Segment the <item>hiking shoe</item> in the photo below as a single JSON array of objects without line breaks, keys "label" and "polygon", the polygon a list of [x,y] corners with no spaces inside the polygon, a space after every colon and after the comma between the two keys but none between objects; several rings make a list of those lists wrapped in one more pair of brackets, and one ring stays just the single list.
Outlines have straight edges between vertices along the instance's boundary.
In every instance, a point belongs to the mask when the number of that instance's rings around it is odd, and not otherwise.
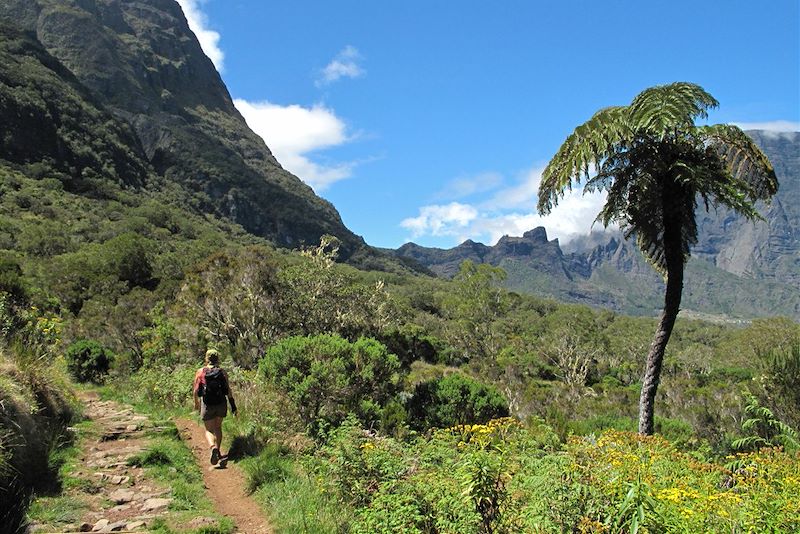
[{"label": "hiking shoe", "polygon": [[220,458],[220,452],[218,448],[214,447],[212,450],[211,454],[210,463],[215,466],[218,462]]}]

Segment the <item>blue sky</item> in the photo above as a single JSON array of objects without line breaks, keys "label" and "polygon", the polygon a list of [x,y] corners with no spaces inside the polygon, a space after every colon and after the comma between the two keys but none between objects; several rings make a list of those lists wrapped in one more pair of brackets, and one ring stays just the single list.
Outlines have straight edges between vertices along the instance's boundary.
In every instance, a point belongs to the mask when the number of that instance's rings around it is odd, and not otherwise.
[{"label": "blue sky", "polygon": [[540,224],[563,242],[576,233],[587,233],[604,199],[575,192],[544,220],[534,213],[540,172],[568,134],[602,106],[626,104],[645,87],[677,81],[698,82],[721,102],[709,120],[784,131],[800,130],[800,4],[797,0],[745,1],[741,0],[649,2],[633,1],[494,1],[454,0],[354,1],[179,0],[207,55],[213,60],[249,125],[263,137],[280,162],[338,208],[346,225],[373,245],[394,248],[409,240],[428,246],[452,247],[467,238],[491,244],[504,234],[517,235]]}]

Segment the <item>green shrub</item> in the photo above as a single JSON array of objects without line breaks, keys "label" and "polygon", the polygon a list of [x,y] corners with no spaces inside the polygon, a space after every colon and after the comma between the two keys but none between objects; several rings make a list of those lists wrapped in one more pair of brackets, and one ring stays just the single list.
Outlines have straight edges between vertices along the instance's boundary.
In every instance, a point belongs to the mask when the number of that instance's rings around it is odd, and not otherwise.
[{"label": "green shrub", "polygon": [[507,401],[493,386],[487,385],[465,376],[456,374],[451,375],[418,384],[408,404],[409,422],[413,428],[420,430],[436,427],[442,428],[462,424],[484,423],[492,419],[508,416],[509,412]]},{"label": "green shrub", "polygon": [[0,293],[6,292],[15,301],[22,301],[27,295],[27,289],[24,282],[21,268],[18,262],[13,257],[0,256]]},{"label": "green shrub", "polygon": [[95,341],[89,340],[79,340],[68,347],[65,355],[67,363],[67,368],[69,372],[74,378],[80,382],[86,382],[101,383],[108,373],[113,356],[111,352]]},{"label": "green shrub", "polygon": [[325,335],[288,338],[273,346],[261,360],[259,370],[290,398],[304,424],[316,431],[326,426],[339,424],[351,412],[366,424],[376,423],[380,419],[381,409],[393,396],[398,389],[400,364],[396,356],[389,353],[384,345],[371,338],[362,338],[352,343],[336,335]]}]

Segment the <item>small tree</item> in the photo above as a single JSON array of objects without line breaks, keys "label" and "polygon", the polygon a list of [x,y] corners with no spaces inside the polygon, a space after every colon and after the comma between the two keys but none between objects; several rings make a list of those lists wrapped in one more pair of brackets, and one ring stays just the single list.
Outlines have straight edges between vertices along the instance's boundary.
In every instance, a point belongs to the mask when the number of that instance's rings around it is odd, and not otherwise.
[{"label": "small tree", "polygon": [[390,299],[382,281],[368,284],[356,278],[348,268],[337,264],[339,241],[333,236],[323,235],[319,245],[302,251],[300,261],[280,271],[280,281],[286,297],[282,300],[281,315],[285,330],[298,334],[307,335],[326,333],[336,333],[351,340],[362,336],[375,336],[392,323],[393,312]]},{"label": "small tree", "polygon": [[461,263],[458,274],[454,278],[454,291],[443,298],[443,310],[450,321],[447,324],[448,341],[461,352],[463,360],[469,360],[474,357],[489,358],[495,357],[501,348],[502,338],[495,322],[507,313],[510,306],[506,291],[501,287],[507,276],[503,269],[486,264],[478,264],[468,260]]}]

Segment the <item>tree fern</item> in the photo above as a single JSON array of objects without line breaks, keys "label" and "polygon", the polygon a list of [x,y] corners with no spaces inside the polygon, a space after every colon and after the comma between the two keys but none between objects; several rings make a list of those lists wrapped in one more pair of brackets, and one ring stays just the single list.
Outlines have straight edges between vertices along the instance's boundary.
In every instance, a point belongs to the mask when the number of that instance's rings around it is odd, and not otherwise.
[{"label": "tree fern", "polygon": [[773,168],[766,157],[749,137],[737,127],[729,125],[697,126],[695,120],[707,118],[709,110],[719,105],[715,98],[698,85],[683,81],[644,90],[629,105],[602,108],[569,135],[544,170],[540,184],[537,208],[542,215],[551,213],[565,193],[584,182],[584,190],[607,192],[607,201],[596,219],[604,225],[619,224],[626,238],[633,237],[644,256],[666,280],[664,311],[648,355],[640,402],[640,433],[653,433],[653,408],[664,352],[680,308],[684,267],[698,234],[695,212],[700,201],[707,210],[713,205],[727,206],[750,219],[759,218],[754,202],[770,198],[777,190],[778,185]]}]

